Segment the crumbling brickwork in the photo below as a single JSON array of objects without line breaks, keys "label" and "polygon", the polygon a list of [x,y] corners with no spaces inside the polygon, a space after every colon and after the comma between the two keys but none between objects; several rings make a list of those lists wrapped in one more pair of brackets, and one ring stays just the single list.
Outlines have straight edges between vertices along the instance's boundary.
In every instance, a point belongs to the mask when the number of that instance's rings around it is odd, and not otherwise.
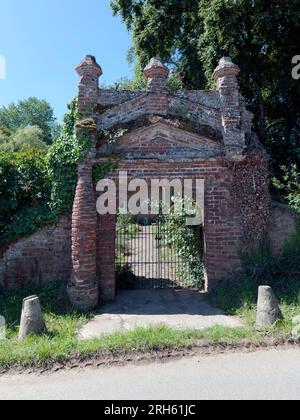
[{"label": "crumbling brickwork", "polygon": [[[253,221],[253,212],[263,208],[265,211],[261,219],[268,218],[270,196],[268,190],[268,175],[266,169],[266,160],[258,159],[249,166],[250,152],[247,148],[247,140],[252,138],[251,126],[252,116],[246,109],[244,101],[239,92],[237,77],[240,70],[227,58],[223,58],[214,74],[217,90],[208,92],[200,91],[170,92],[167,88],[168,70],[159,59],[152,59],[145,71],[145,75],[148,80],[148,88],[146,92],[100,91],[92,116],[97,122],[99,133],[96,162],[102,162],[118,156],[118,170],[107,176],[117,179],[119,171],[126,171],[130,179],[142,178],[150,185],[151,179],[202,179],[205,183],[205,221],[204,225],[206,285],[207,289],[215,287],[221,282],[239,273],[242,269],[238,251],[251,236],[249,222]],[[110,229],[110,239],[114,233],[112,223],[107,224],[99,219],[97,244],[98,254],[98,275],[101,279],[102,288],[101,293],[105,295],[105,284],[110,284],[110,298],[114,281],[110,272],[107,275],[108,264],[113,265],[112,245],[107,246],[107,230]],[[256,166],[260,175],[256,188],[244,177],[244,185],[237,185],[242,182],[238,175],[248,173],[251,180]],[[245,212],[246,201],[259,202],[259,207],[251,207],[251,211]],[[110,141],[100,134],[110,132]]]},{"label": "crumbling brickwork", "polygon": [[[158,58],[152,59],[144,71],[149,84],[145,91],[101,90],[98,81],[103,72],[93,56],[87,56],[76,69],[80,77],[78,103],[81,120],[78,125],[78,136],[82,135],[82,126],[90,141],[90,154],[78,164],[78,180],[71,225],[72,234],[66,232],[66,239],[62,242],[46,234],[45,245],[29,252],[31,242],[43,244],[43,236],[41,232],[35,236],[11,247],[0,262],[0,283],[7,287],[26,284],[30,277],[36,283],[69,277],[68,291],[72,304],[79,309],[93,309],[100,300],[113,300],[115,295],[115,241],[116,215],[98,216],[96,210],[96,194],[92,176],[94,165],[109,161],[116,161],[119,168],[106,176],[117,180],[120,171],[127,171],[128,179],[143,178],[149,186],[152,179],[183,179],[204,180],[205,189],[204,206],[204,260],[207,290],[228,279],[237,278],[242,269],[239,251],[249,246],[256,246],[271,230],[272,205],[268,185],[267,157],[251,129],[253,115],[247,111],[245,102],[239,91],[238,78],[239,70],[229,58],[223,58],[214,73],[216,91],[190,91],[170,92],[167,88],[168,70]],[[46,263],[47,258],[51,261],[52,255],[56,255],[57,266],[54,270],[52,262]],[[291,224],[286,220],[285,230],[292,231]],[[23,280],[18,280],[24,269],[27,273]],[[12,268],[2,268],[13,260]],[[65,267],[61,265],[62,258],[66,259]],[[72,255],[72,276],[70,267]],[[17,260],[21,265],[18,271]],[[30,253],[29,260],[24,257]],[[21,249],[22,255],[16,254]]]}]

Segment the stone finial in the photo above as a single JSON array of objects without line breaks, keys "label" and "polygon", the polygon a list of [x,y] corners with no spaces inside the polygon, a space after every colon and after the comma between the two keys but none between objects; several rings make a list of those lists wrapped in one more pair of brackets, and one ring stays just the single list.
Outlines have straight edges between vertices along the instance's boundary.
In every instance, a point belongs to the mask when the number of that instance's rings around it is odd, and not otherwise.
[{"label": "stone finial", "polygon": [[102,76],[103,72],[100,66],[97,62],[95,57],[91,55],[87,55],[76,68],[76,70],[80,77],[83,78],[86,76],[93,76],[98,79],[98,78]]},{"label": "stone finial", "polygon": [[221,97],[223,104],[223,108],[236,108],[240,110],[240,99],[239,86],[237,76],[239,75],[240,71],[239,67],[232,62],[231,58],[227,57],[223,57],[220,61],[219,65],[214,72],[213,76],[216,82],[217,88]]},{"label": "stone finial", "polygon": [[144,74],[145,76],[148,80],[148,86],[149,90],[163,90],[167,89],[167,81],[169,74],[170,73],[168,68],[163,64],[162,60],[158,57],[151,59],[149,64],[148,64],[144,70]]},{"label": "stone finial", "polygon": [[237,78],[240,72],[240,68],[231,61],[233,60],[229,57],[223,57],[220,61],[218,66],[215,70],[213,74],[213,76],[216,81],[221,78],[226,77],[233,77]]}]

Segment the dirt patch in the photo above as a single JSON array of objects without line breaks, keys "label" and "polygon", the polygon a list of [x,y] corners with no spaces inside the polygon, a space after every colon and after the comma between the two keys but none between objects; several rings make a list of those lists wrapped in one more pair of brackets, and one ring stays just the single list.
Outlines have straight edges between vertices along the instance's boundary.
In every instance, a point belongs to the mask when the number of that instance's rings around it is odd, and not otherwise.
[{"label": "dirt patch", "polygon": [[91,367],[100,367],[123,366],[126,364],[147,364],[155,362],[165,363],[169,361],[188,357],[200,356],[207,357],[223,354],[242,353],[252,353],[256,351],[266,349],[270,350],[275,349],[286,349],[300,347],[300,342],[296,342],[292,340],[275,340],[271,338],[259,343],[254,343],[243,341],[233,344],[225,343],[211,344],[200,341],[193,345],[187,346],[186,348],[168,349],[158,349],[146,352],[134,351],[125,353],[111,354],[97,353],[91,356],[82,357],[74,356],[67,359],[39,364],[33,367],[16,365],[8,368],[0,368],[0,376],[6,375],[25,374],[50,374],[58,372],[62,370],[79,370]]}]

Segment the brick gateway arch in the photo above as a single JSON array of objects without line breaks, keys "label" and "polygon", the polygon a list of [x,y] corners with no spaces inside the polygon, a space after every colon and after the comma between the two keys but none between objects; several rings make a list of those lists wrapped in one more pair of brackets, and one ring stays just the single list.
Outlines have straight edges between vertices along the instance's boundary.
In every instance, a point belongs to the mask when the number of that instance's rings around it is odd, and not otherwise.
[{"label": "brick gateway arch", "polygon": [[[147,91],[104,90],[99,88],[99,78],[103,72],[93,56],[87,56],[76,69],[80,77],[78,102],[81,121],[77,126],[78,136],[88,136],[91,145],[89,156],[78,164],[78,181],[72,218],[72,257],[73,267],[72,280],[68,288],[70,299],[75,307],[86,310],[96,307],[100,300],[114,300],[116,287],[115,272],[115,253],[116,219],[114,215],[99,216],[96,211],[96,195],[92,175],[94,165],[116,159],[119,167],[107,176],[117,179],[119,171],[127,171],[129,179],[142,178],[149,182],[152,178],[169,179],[201,179],[205,182],[204,235],[205,247],[204,264],[207,290],[213,288],[222,282],[238,275],[241,270],[240,250],[257,245],[267,233],[270,213],[270,202],[266,154],[251,129],[253,115],[247,111],[245,102],[239,91],[238,79],[239,69],[229,58],[223,58],[214,73],[216,91],[186,91],[170,92],[167,87],[169,71],[158,58],[153,58],[145,70],[145,76],[148,80]],[[107,141],[107,134],[114,141]]]}]

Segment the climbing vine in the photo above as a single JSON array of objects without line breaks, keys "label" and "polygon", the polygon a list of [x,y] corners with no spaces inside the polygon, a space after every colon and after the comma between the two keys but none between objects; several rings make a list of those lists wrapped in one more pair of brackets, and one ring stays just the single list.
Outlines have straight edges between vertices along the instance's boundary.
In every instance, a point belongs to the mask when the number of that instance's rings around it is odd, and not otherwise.
[{"label": "climbing vine", "polygon": [[[0,158],[0,208],[1,212],[0,225],[0,244],[5,244],[24,236],[30,235],[40,228],[58,222],[61,216],[71,214],[77,181],[77,162],[87,156],[90,149],[90,130],[96,127],[94,120],[87,118],[78,122],[79,116],[76,97],[69,106],[69,112],[65,115],[61,137],[50,146],[47,153],[37,150],[23,150],[17,153],[1,153]],[[104,177],[106,173],[115,168],[116,164],[111,161],[94,166],[93,175],[96,181]]]},{"label": "climbing vine", "polygon": [[50,197],[51,189],[51,185],[47,176],[45,151],[36,149],[25,148],[17,152],[4,152],[0,153],[0,244],[13,240],[26,234],[32,233],[43,224],[46,224],[48,219],[52,222],[55,218],[47,204]]},{"label": "climbing vine", "polygon": [[248,155],[247,159],[243,163],[232,165],[232,177],[231,192],[233,197],[235,197],[235,203],[238,207],[241,215],[243,226],[243,248],[247,249],[256,248],[265,241],[268,227],[270,212],[269,175],[266,161],[263,156],[254,153]]},{"label": "climbing vine", "polygon": [[276,189],[280,191],[280,192],[284,197],[288,204],[300,215],[300,173],[296,165],[290,165],[289,167],[285,166],[281,167],[282,174],[281,175],[281,179],[274,177],[272,181]]},{"label": "climbing vine", "polygon": [[114,161],[110,160],[106,161],[108,162],[105,162],[94,165],[93,170],[93,182],[96,183],[100,180],[104,178],[109,172],[114,170],[118,168],[118,163]]},{"label": "climbing vine", "polygon": [[[195,211],[192,217],[199,219],[201,210],[197,207],[196,203],[192,202],[187,198],[175,197],[173,199],[174,207],[173,205],[169,214],[162,216],[162,231],[167,239],[167,246],[172,247],[176,252],[182,263],[178,269],[177,276],[178,274],[187,286],[200,288],[204,286],[203,246],[203,231],[202,226],[198,224],[194,225],[187,223],[189,217],[191,217],[186,210],[192,205]],[[183,211],[177,211],[180,207]]]},{"label": "climbing vine", "polygon": [[90,146],[87,127],[80,130],[80,135],[76,135],[76,127],[78,115],[77,100],[75,99],[71,104],[69,108],[69,113],[64,117],[65,124],[62,135],[50,148],[47,155],[47,170],[49,179],[51,183],[51,195],[49,203],[49,208],[59,216],[70,213],[72,209],[77,180],[77,167],[76,165],[79,160],[84,158],[87,154]]}]

